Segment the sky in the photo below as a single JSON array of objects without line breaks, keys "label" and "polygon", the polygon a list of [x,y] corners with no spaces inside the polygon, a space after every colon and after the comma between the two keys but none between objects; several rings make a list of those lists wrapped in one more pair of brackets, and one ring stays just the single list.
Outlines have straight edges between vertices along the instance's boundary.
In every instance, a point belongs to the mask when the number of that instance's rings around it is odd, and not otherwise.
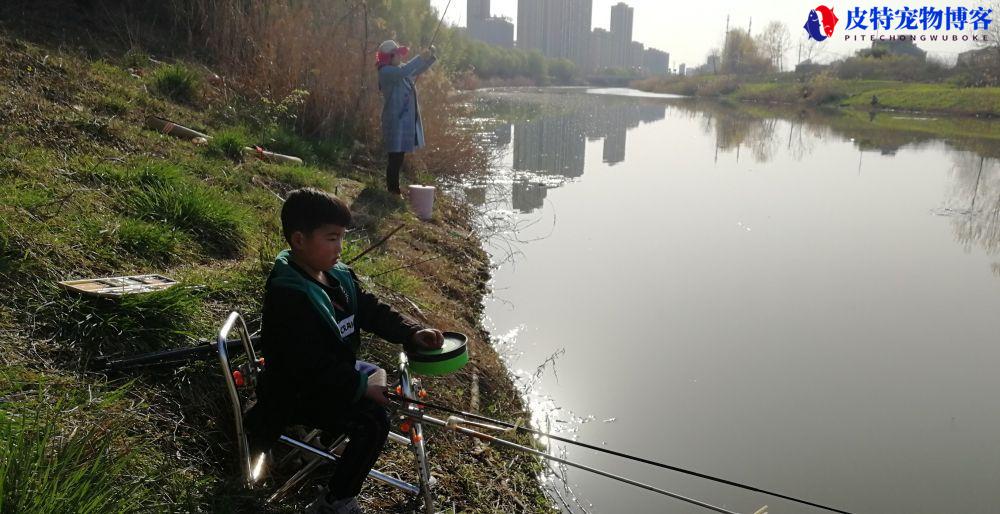
[{"label": "sky", "polygon": [[[671,68],[681,63],[693,66],[703,63],[711,48],[721,46],[728,16],[731,27],[750,28],[753,35],[757,36],[768,22],[774,20],[783,22],[788,28],[791,35],[792,46],[785,64],[795,64],[798,41],[804,41],[806,33],[803,27],[810,10],[816,7],[821,0],[747,0],[743,1],[701,0],[692,1],[640,0],[625,0],[626,4],[634,8],[633,39],[671,54]],[[814,60],[826,62],[849,55],[858,50],[870,46],[868,41],[843,41],[848,9],[856,7],[868,10],[874,7],[909,8],[932,7],[943,9],[947,6],[988,7],[990,1],[948,0],[921,0],[905,1],[883,0],[850,0],[846,2],[827,0],[826,5],[831,7],[840,20],[832,38],[817,44]],[[974,48],[973,43],[959,42],[939,42],[916,42],[931,56],[953,62],[958,53]],[[610,28],[610,8],[621,0],[593,0],[592,27]],[[452,0],[445,17],[446,23],[465,27],[466,13],[466,0]],[[494,16],[507,16],[516,24],[517,0],[491,0],[491,11]],[[431,5],[440,12],[445,9],[449,0],[431,0]],[[993,13],[989,18],[1000,20],[1000,13]]]}]

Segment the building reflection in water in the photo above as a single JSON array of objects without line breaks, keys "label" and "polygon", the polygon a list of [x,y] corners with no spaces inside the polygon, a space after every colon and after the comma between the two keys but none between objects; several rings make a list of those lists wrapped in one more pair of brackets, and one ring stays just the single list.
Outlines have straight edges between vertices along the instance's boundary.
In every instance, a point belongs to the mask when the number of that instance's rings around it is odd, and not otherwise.
[{"label": "building reflection in water", "polygon": [[547,186],[542,183],[533,183],[526,180],[519,180],[513,184],[511,200],[513,208],[519,211],[523,214],[528,214],[543,206],[547,191]]},{"label": "building reflection in water", "polygon": [[512,123],[502,123],[494,128],[493,132],[496,144],[501,147],[509,145],[511,143],[512,133]]},{"label": "building reflection in water", "polygon": [[[817,144],[828,138],[852,141],[858,152],[858,171],[860,175],[865,152],[893,155],[903,148],[941,140],[939,136],[919,131],[891,130],[876,123],[878,116],[870,116],[860,122],[815,111],[774,107],[763,114],[734,106],[701,102],[660,102],[573,93],[569,94],[549,94],[543,101],[555,103],[557,113],[540,115],[531,120],[500,124],[484,135],[499,148],[511,147],[512,164],[507,178],[488,187],[472,186],[465,190],[470,203],[480,206],[506,205],[523,214],[529,214],[543,207],[548,189],[584,175],[587,143],[602,140],[602,161],[611,166],[626,160],[627,132],[643,124],[664,119],[669,108],[671,117],[688,117],[702,120],[701,127],[714,141],[714,160],[718,163],[719,153],[732,153],[739,162],[742,153],[757,163],[768,163],[776,154],[785,153],[795,160],[802,160],[812,154]],[[955,153],[953,169],[954,191],[937,214],[951,217],[956,240],[969,252],[978,247],[991,256],[1000,255],[1000,152],[991,141],[955,137],[945,142]],[[1000,276],[999,261],[993,264],[993,272]],[[985,121],[962,121],[977,127]]]},{"label": "building reflection in water", "polygon": [[[603,139],[602,161],[612,165],[625,161],[627,132],[643,124],[665,119],[666,105],[661,102],[638,102],[633,99],[622,100],[594,95],[571,112],[515,123],[513,129],[512,167],[517,177],[512,185],[511,196],[514,208],[524,213],[529,213],[542,206],[548,185],[557,185],[567,179],[582,177],[585,167],[587,142]],[[503,139],[498,135],[495,140],[499,142]],[[542,177],[549,180],[532,180]]]}]

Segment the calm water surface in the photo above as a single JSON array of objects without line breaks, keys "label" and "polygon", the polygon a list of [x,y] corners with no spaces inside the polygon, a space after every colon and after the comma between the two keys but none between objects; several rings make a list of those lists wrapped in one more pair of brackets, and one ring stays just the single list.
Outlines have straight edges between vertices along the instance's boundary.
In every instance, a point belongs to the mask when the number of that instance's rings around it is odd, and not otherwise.
[{"label": "calm water surface", "polygon": [[[588,442],[863,513],[998,513],[1000,509],[1000,168],[997,144],[972,141],[942,141],[916,131],[883,129],[887,114],[855,119],[800,112],[771,112],[611,91],[543,90],[488,92],[479,100],[498,121],[488,139],[501,151],[501,164],[489,180],[466,188],[468,198],[479,205],[496,267],[487,324],[525,383],[539,424]],[[820,512],[788,502],[573,448],[558,447],[567,457],[748,514],[767,504],[771,513]],[[552,482],[574,512],[699,513],[708,511],[570,468],[562,471],[568,486]],[[931,119],[887,119],[916,130]]]}]

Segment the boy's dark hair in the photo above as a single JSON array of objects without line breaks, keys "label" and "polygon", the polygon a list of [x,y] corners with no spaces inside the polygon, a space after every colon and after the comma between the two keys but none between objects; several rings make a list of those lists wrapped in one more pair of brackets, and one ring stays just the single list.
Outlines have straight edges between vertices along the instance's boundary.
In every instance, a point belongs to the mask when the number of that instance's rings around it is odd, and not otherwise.
[{"label": "boy's dark hair", "polygon": [[307,235],[324,224],[333,224],[345,227],[349,227],[352,219],[351,211],[344,202],[331,194],[314,188],[303,188],[290,191],[282,207],[281,214],[282,231],[286,241],[290,243],[292,234],[296,231],[300,231]]}]

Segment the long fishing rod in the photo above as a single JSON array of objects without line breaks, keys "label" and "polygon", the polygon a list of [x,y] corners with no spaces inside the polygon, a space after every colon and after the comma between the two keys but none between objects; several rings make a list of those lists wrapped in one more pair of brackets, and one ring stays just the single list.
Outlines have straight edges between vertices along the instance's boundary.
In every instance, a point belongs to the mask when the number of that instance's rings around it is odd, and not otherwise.
[{"label": "long fishing rod", "polygon": [[451,3],[451,0],[449,0],[444,10],[433,34],[429,44],[428,45],[428,49],[435,42],[438,31],[441,25],[449,7]]},{"label": "long fishing rod", "polygon": [[[112,356],[99,356],[95,358],[98,369],[110,372],[122,371],[135,368],[144,368],[182,364],[190,361],[209,358],[215,355],[218,350],[217,343],[213,341],[199,341],[196,346],[187,347],[156,351],[126,357]],[[241,339],[229,339],[227,343],[227,350],[233,354],[243,352],[243,345]],[[251,340],[255,343],[259,343],[259,335],[253,334]]]},{"label": "long fishing rod", "polygon": [[371,245],[356,256],[346,262],[347,265],[350,265],[357,261],[370,252],[384,243],[397,232],[405,226],[405,223],[398,226],[383,237],[375,243]]},{"label": "long fishing rod", "polygon": [[443,428],[449,429],[487,442],[504,446],[549,460],[597,474],[611,479],[638,487],[724,514],[738,514],[736,512],[685,496],[592,467],[571,461],[531,448],[460,426],[459,423],[463,420],[457,420],[452,416],[447,422],[422,413],[401,408],[397,413],[405,416]]},{"label": "long fishing rod", "polygon": [[841,514],[851,514],[850,512],[772,491],[679,467],[650,460],[644,458],[570,439],[537,430],[518,424],[514,424],[428,402],[408,398],[390,392],[386,395],[391,399],[453,414],[500,426],[509,429],[518,430],[596,451],[693,476],[759,493],[765,494],[798,503]]}]

